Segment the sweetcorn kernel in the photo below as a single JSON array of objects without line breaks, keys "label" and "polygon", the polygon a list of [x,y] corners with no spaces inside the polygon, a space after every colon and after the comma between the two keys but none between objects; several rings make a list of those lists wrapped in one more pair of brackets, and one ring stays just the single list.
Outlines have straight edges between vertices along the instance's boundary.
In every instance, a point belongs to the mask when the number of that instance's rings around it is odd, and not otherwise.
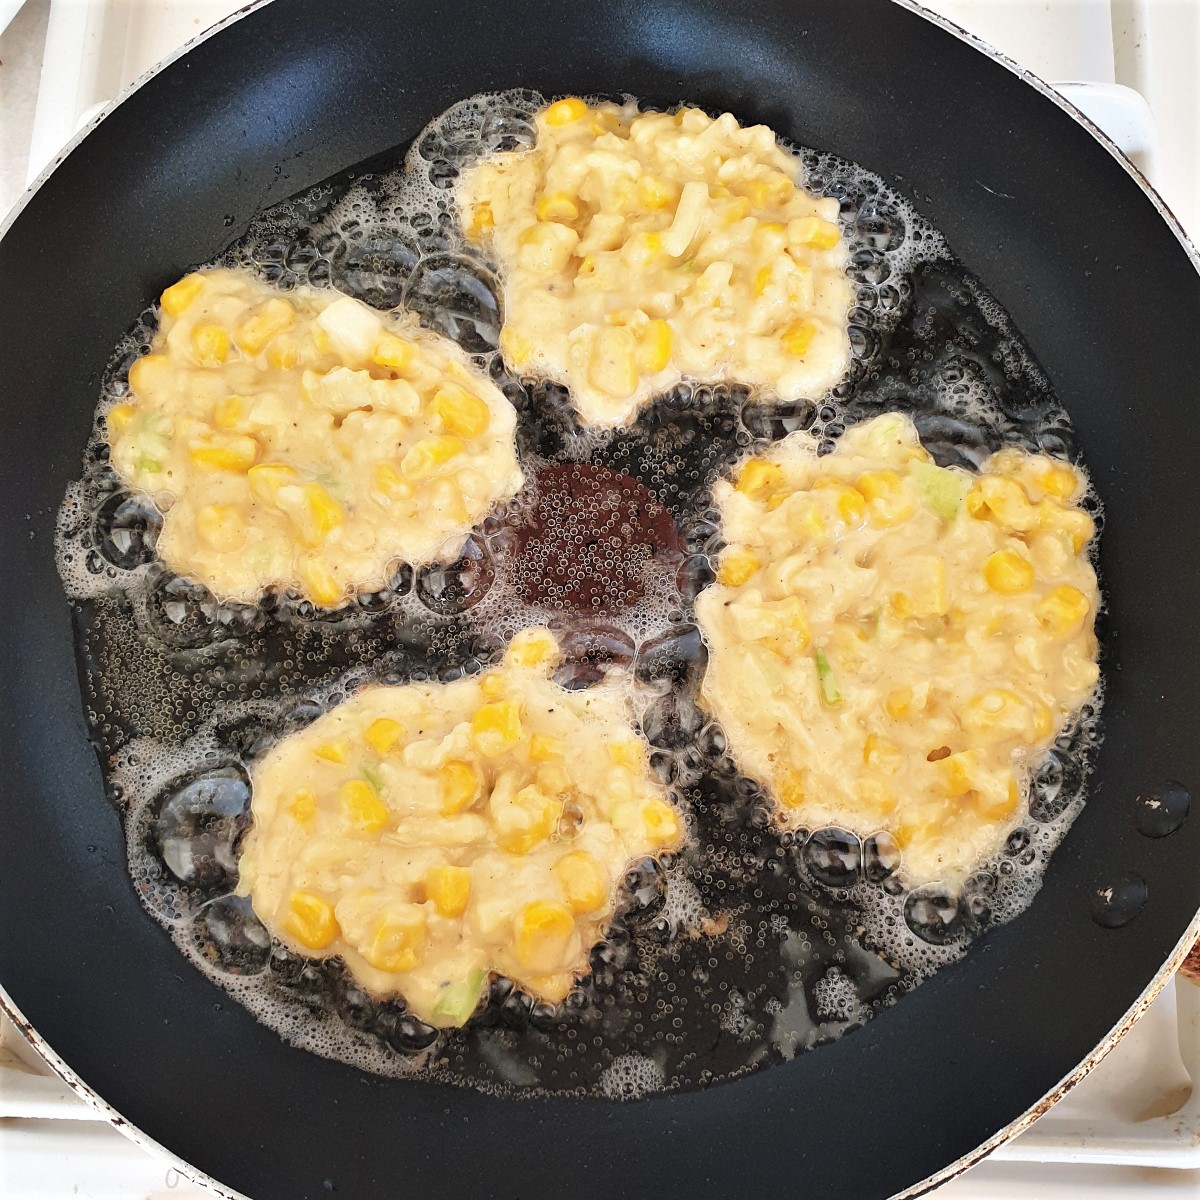
[{"label": "sweetcorn kernel", "polygon": [[384,461],[376,464],[372,472],[372,481],[375,489],[390,500],[406,500],[413,494],[413,486],[401,476],[399,469],[393,463]]},{"label": "sweetcorn kernel", "polygon": [[524,731],[521,724],[519,704],[513,700],[489,702],[476,710],[471,723],[472,740],[478,751],[488,757],[497,757],[518,745],[524,739]]},{"label": "sweetcorn kernel", "polygon": [[449,918],[461,916],[466,909],[470,897],[471,875],[469,868],[451,865],[439,865],[429,869],[424,877],[426,897],[434,906],[439,915]]},{"label": "sweetcorn kernel", "polygon": [[243,322],[237,333],[237,343],[242,350],[251,355],[257,354],[276,336],[294,323],[296,316],[295,308],[286,300],[277,296],[270,299]]},{"label": "sweetcorn kernel", "polygon": [[977,768],[975,754],[971,751],[962,751],[957,753],[953,753],[937,761],[935,767],[943,790],[952,797],[961,797],[974,788],[974,778]]},{"label": "sweetcorn kernel", "polygon": [[541,196],[535,206],[535,213],[539,220],[556,222],[568,224],[578,219],[580,212],[578,205],[567,193],[558,192]]},{"label": "sweetcorn kernel", "polygon": [[213,421],[217,428],[227,431],[234,430],[245,416],[245,400],[239,395],[229,395],[219,399],[214,407]]},{"label": "sweetcorn kernel", "polygon": [[503,660],[506,665],[524,668],[538,668],[547,666],[557,661],[560,656],[558,644],[552,632],[544,628],[536,627],[520,631],[512,639],[504,654]]},{"label": "sweetcorn kernel", "polygon": [[664,801],[653,798],[644,802],[641,808],[641,820],[649,841],[656,847],[663,847],[674,844],[678,840],[680,832],[680,821],[675,809]]},{"label": "sweetcorn kernel", "polygon": [[491,415],[485,402],[456,384],[445,384],[436,391],[430,405],[430,410],[441,422],[443,428],[447,433],[469,439],[481,436],[488,428]]},{"label": "sweetcorn kernel", "polygon": [[794,357],[803,357],[810,349],[816,333],[816,326],[809,320],[801,319],[793,322],[784,328],[780,335],[781,344],[785,352]]},{"label": "sweetcorn kernel", "polygon": [[390,823],[391,815],[387,806],[370,783],[362,779],[352,779],[343,783],[338,790],[338,796],[344,818],[349,825],[363,832],[370,833],[379,832]]},{"label": "sweetcorn kernel", "polygon": [[656,374],[666,368],[670,360],[673,338],[671,328],[665,320],[655,319],[649,322],[640,334],[638,341],[637,364],[640,370],[648,374]]},{"label": "sweetcorn kernel", "polygon": [[288,811],[292,818],[305,827],[309,826],[315,817],[317,806],[317,797],[311,788],[302,788],[293,795],[288,805]]},{"label": "sweetcorn kernel", "polygon": [[1048,494],[1063,499],[1069,499],[1076,491],[1079,485],[1079,476],[1069,464],[1054,461],[1036,476],[1036,483]]},{"label": "sweetcorn kernel", "polygon": [[1036,613],[1043,626],[1056,636],[1064,636],[1078,628],[1090,611],[1090,603],[1084,593],[1071,585],[1058,585],[1049,592],[1036,607]]},{"label": "sweetcorn kernel", "polygon": [[576,97],[570,97],[557,101],[549,106],[542,115],[546,124],[557,127],[564,126],[580,119],[588,113],[588,106],[583,100]]},{"label": "sweetcorn kernel", "polygon": [[611,742],[606,747],[610,759],[614,765],[628,768],[632,770],[641,770],[645,761],[645,745],[639,739]]},{"label": "sweetcorn kernel", "polygon": [[583,914],[594,911],[602,906],[608,898],[609,882],[607,871],[595,856],[585,851],[574,851],[559,859],[551,869],[562,890],[567,905],[574,914]]},{"label": "sweetcorn kernel", "polygon": [[1015,595],[1029,590],[1034,584],[1034,567],[1025,556],[1016,550],[1001,550],[990,555],[985,562],[983,572],[986,583],[991,590],[1004,595]]},{"label": "sweetcorn kernel", "polygon": [[325,560],[318,554],[308,554],[299,560],[297,567],[300,584],[305,595],[320,607],[330,608],[335,606],[343,598],[346,589],[338,580]]},{"label": "sweetcorn kernel", "polygon": [[820,250],[829,249],[837,245],[841,236],[836,224],[815,216],[793,219],[788,225],[788,237],[793,244],[808,245]]},{"label": "sweetcorn kernel", "polygon": [[475,763],[453,760],[442,765],[437,772],[440,791],[440,811],[443,816],[453,815],[472,807],[483,794],[484,780],[481,772]]},{"label": "sweetcorn kernel", "polygon": [[564,756],[567,748],[564,740],[546,734],[534,733],[529,740],[529,756],[532,762],[544,763]]},{"label": "sweetcorn kernel", "polygon": [[725,586],[740,587],[749,581],[761,565],[758,557],[750,548],[734,546],[729,548],[722,554],[716,580]]},{"label": "sweetcorn kernel", "polygon": [[174,317],[178,316],[192,304],[204,288],[204,277],[200,274],[194,273],[184,277],[174,284],[165,289],[160,298],[160,305],[166,314]]},{"label": "sweetcorn kernel", "polygon": [[405,737],[407,730],[401,722],[388,718],[378,718],[368,726],[363,737],[375,752],[381,755],[386,755],[401,738]]},{"label": "sweetcorn kernel", "polygon": [[421,439],[408,449],[400,463],[400,473],[409,480],[423,479],[431,475],[441,466],[464,452],[466,446],[460,437],[448,434]]},{"label": "sweetcorn kernel", "polygon": [[315,747],[313,753],[318,757],[329,762],[337,764],[344,764],[347,760],[349,749],[348,739],[339,738]]},{"label": "sweetcorn kernel", "polygon": [[548,974],[566,964],[571,943],[576,931],[572,911],[565,905],[557,901],[538,900],[524,906],[514,920],[513,936],[516,958],[524,969],[540,974]]},{"label": "sweetcorn kernel", "polygon": [[166,354],[152,353],[138,358],[130,367],[128,373],[129,386],[135,395],[150,396],[174,375],[175,368]]},{"label": "sweetcorn kernel", "polygon": [[371,943],[359,948],[365,960],[376,969],[390,973],[398,973],[412,970],[421,962],[427,938],[426,915],[420,906],[409,904],[391,904],[381,913]]},{"label": "sweetcorn kernel", "polygon": [[494,790],[489,803],[493,834],[498,845],[509,854],[523,855],[548,838],[553,833],[562,809],[562,803],[558,798],[548,795],[538,786],[531,785],[521,789],[511,796]]},{"label": "sweetcorn kernel", "polygon": [[120,435],[131,423],[137,411],[135,405],[128,403],[114,405],[105,415],[106,427],[110,437]]},{"label": "sweetcorn kernel", "polygon": [[415,346],[409,341],[389,332],[381,335],[375,344],[370,357],[373,363],[398,373],[405,371],[414,361],[416,354]]},{"label": "sweetcorn kernel", "polygon": [[206,442],[194,445],[190,448],[189,456],[196,465],[204,468],[234,472],[245,472],[254,464],[258,451],[258,445],[254,438],[240,435],[215,435]]},{"label": "sweetcorn kernel", "polygon": [[320,896],[310,892],[297,890],[293,892],[281,924],[284,933],[305,948],[316,951],[326,949],[337,937],[338,927],[332,906]]},{"label": "sweetcorn kernel", "polygon": [[637,198],[644,208],[653,211],[664,209],[677,201],[678,190],[675,186],[652,175],[643,174],[638,180],[636,187]]},{"label": "sweetcorn kernel", "polygon": [[230,347],[230,339],[227,331],[221,326],[211,322],[206,322],[195,325],[191,336],[192,352],[198,364],[206,368],[215,368],[226,361]]},{"label": "sweetcorn kernel", "polygon": [[786,480],[783,470],[778,464],[759,458],[752,458],[745,462],[737,476],[735,487],[738,492],[753,497],[764,491],[781,487]]}]

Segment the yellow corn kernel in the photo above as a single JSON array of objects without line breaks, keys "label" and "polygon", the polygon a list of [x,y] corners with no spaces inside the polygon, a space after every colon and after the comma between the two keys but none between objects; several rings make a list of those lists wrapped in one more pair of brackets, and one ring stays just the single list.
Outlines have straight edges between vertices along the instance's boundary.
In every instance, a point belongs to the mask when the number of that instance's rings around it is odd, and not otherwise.
[{"label": "yellow corn kernel", "polygon": [[1032,564],[1024,555],[1014,550],[1001,550],[990,555],[985,562],[983,572],[986,583],[991,590],[1004,595],[1015,595],[1029,590],[1034,584],[1034,569]]},{"label": "yellow corn kernel", "polygon": [[896,720],[903,720],[912,715],[914,698],[912,689],[908,687],[901,687],[890,692],[885,699],[884,706],[889,716]]},{"label": "yellow corn kernel", "polygon": [[536,201],[535,210],[536,215],[540,221],[550,221],[567,224],[576,220],[580,214],[579,207],[570,196],[562,192],[544,195]]},{"label": "yellow corn kernel", "polygon": [[678,197],[678,189],[673,185],[653,175],[641,175],[637,181],[636,192],[638,200],[644,208],[653,211],[658,211],[666,208],[675,203]]},{"label": "yellow corn kernel", "polygon": [[516,332],[515,327],[505,324],[502,329],[500,336],[500,347],[504,357],[513,367],[520,367],[526,364],[532,356],[534,349],[533,341]]},{"label": "yellow corn kernel", "polygon": [[549,797],[554,798],[560,797],[571,791],[571,779],[562,762],[553,760],[541,765],[537,770],[536,781],[537,787]]},{"label": "yellow corn kernel", "polygon": [[585,851],[574,851],[559,859],[551,869],[562,890],[568,908],[575,914],[592,913],[606,903],[608,897],[610,881],[604,865],[591,854]]},{"label": "yellow corn kernel", "polygon": [[489,804],[493,835],[498,845],[509,854],[524,855],[549,837],[554,831],[563,807],[563,802],[556,796],[547,795],[539,786],[530,785],[522,788],[511,796],[503,796],[494,791]]},{"label": "yellow corn kernel", "polygon": [[725,203],[723,213],[723,222],[727,228],[733,225],[750,215],[753,207],[750,200],[744,196],[738,196],[732,198]]},{"label": "yellow corn kernel", "polygon": [[443,429],[450,434],[469,439],[481,436],[488,429],[490,417],[489,409],[485,402],[463,388],[453,384],[447,384],[437,389],[431,402],[431,411],[440,419]]},{"label": "yellow corn kernel", "polygon": [[215,504],[206,506],[198,511],[196,517],[196,530],[199,536],[215,550],[226,552],[235,550],[245,542],[246,537],[242,513],[238,506],[229,504]]},{"label": "yellow corn kernel", "polygon": [[934,765],[943,789],[949,795],[953,797],[963,796],[974,788],[974,778],[977,768],[974,751],[962,751],[938,760]]},{"label": "yellow corn kernel", "polygon": [[496,700],[503,698],[507,692],[505,678],[502,674],[495,672],[488,672],[480,676],[479,681],[480,690],[485,699]]},{"label": "yellow corn kernel", "polygon": [[433,904],[438,914],[444,917],[452,918],[461,916],[466,909],[469,899],[471,883],[470,869],[452,865],[438,865],[427,870],[424,881],[427,899]]},{"label": "yellow corn kernel", "polygon": [[565,905],[557,901],[538,900],[526,905],[514,918],[514,949],[517,960],[524,969],[539,974],[548,974],[565,965],[575,933],[575,925],[572,911]]},{"label": "yellow corn kernel", "polygon": [[904,757],[898,746],[890,740],[875,733],[869,733],[864,742],[863,758],[864,764],[890,775],[898,772],[904,765]]},{"label": "yellow corn kernel", "polygon": [[847,528],[854,529],[861,527],[866,518],[867,504],[860,492],[851,487],[843,487],[838,490],[836,505],[839,518]]},{"label": "yellow corn kernel", "polygon": [[863,472],[855,482],[854,486],[868,502],[880,499],[890,499],[902,485],[901,477],[897,472],[886,469],[881,469]]},{"label": "yellow corn kernel", "polygon": [[717,574],[717,581],[725,586],[739,587],[748,582],[759,568],[761,564],[757,555],[747,547],[732,546],[723,552]]},{"label": "yellow corn kernel", "polygon": [[243,418],[245,411],[245,400],[239,395],[229,395],[218,400],[214,408],[214,423],[217,428],[226,431],[234,430]]},{"label": "yellow corn kernel", "polygon": [[637,389],[638,373],[635,358],[637,347],[633,333],[625,327],[605,327],[596,335],[588,368],[588,380],[598,391],[615,398],[627,398]]},{"label": "yellow corn kernel", "polygon": [[663,239],[660,233],[652,231],[641,231],[629,239],[622,248],[622,255],[634,268],[644,268],[654,260],[661,257],[663,253]]},{"label": "yellow corn kernel", "polygon": [[381,831],[390,823],[391,815],[388,808],[370,783],[362,779],[353,779],[345,782],[338,788],[338,796],[344,818],[349,825],[363,832],[374,833]]},{"label": "yellow corn kernel", "polygon": [[1026,531],[1034,527],[1038,520],[1038,511],[1030,502],[1027,493],[1018,481],[1003,476],[985,475],[975,482],[966,495],[965,504],[968,514],[977,519],[994,521],[1004,528],[1015,531]]},{"label": "yellow corn kernel", "polygon": [[397,373],[405,371],[413,362],[416,356],[416,349],[411,342],[392,333],[384,332],[377,340],[370,357],[372,362]]},{"label": "yellow corn kernel", "polygon": [[442,765],[437,771],[440,794],[440,812],[444,817],[457,814],[473,806],[483,794],[484,786],[483,776],[478,766],[471,762],[452,760]]},{"label": "yellow corn kernel", "polygon": [[795,219],[788,223],[788,238],[794,244],[811,246],[819,250],[827,250],[837,245],[841,236],[836,224],[816,216],[810,216]]},{"label": "yellow corn kernel", "polygon": [[544,120],[547,125],[558,127],[564,126],[584,117],[588,111],[588,106],[583,100],[576,97],[570,97],[558,101],[550,105],[542,115]]},{"label": "yellow corn kernel", "polygon": [[251,489],[259,499],[269,502],[274,501],[280,488],[295,483],[299,477],[294,469],[284,464],[265,463],[251,467],[247,473]]},{"label": "yellow corn kernel", "polygon": [[332,906],[323,898],[311,892],[295,891],[291,895],[286,913],[281,923],[282,930],[287,936],[307,949],[317,951],[325,949],[335,940],[339,930]]},{"label": "yellow corn kernel", "polygon": [[323,558],[316,554],[306,554],[296,566],[296,572],[300,577],[300,586],[303,593],[316,605],[323,608],[332,608],[346,595],[346,591]]},{"label": "yellow corn kernel", "polygon": [[241,349],[250,355],[256,355],[265,347],[270,340],[287,328],[295,321],[296,313],[294,307],[286,300],[279,297],[270,299],[242,323],[237,333],[237,342]]},{"label": "yellow corn kernel", "polygon": [[1048,494],[1065,500],[1073,496],[1079,485],[1079,476],[1069,464],[1058,462],[1052,462],[1036,476],[1035,482]]},{"label": "yellow corn kernel", "polygon": [[446,434],[421,439],[408,449],[400,463],[400,473],[409,480],[423,479],[434,473],[437,469],[465,450],[465,445],[461,438],[455,435]]},{"label": "yellow corn kernel", "polygon": [[176,317],[192,304],[204,288],[204,277],[197,273],[191,273],[165,289],[160,298],[160,304],[165,314]]},{"label": "yellow corn kernel", "polygon": [[755,296],[762,296],[770,286],[773,279],[774,269],[772,265],[766,265],[759,268],[754,277],[752,290]]},{"label": "yellow corn kernel", "polygon": [[405,726],[400,722],[390,718],[377,718],[366,729],[364,737],[369,746],[379,755],[386,755],[401,738],[405,737],[407,731]]},{"label": "yellow corn kernel", "polygon": [[531,736],[529,743],[529,756],[531,761],[543,763],[565,756],[566,751],[566,744],[562,739],[540,733],[536,733]]},{"label": "yellow corn kernel", "polygon": [[679,817],[675,809],[663,800],[653,798],[646,801],[641,807],[641,819],[649,841],[656,847],[663,847],[674,844],[678,840],[681,827]]},{"label": "yellow corn kernel", "polygon": [[189,449],[190,458],[198,466],[210,469],[244,473],[254,464],[258,451],[257,442],[252,437],[239,435],[214,436],[206,443],[194,445]]},{"label": "yellow corn kernel", "polygon": [[789,178],[778,172],[772,172],[768,177],[751,180],[741,186],[745,195],[755,207],[760,209],[773,205],[785,204],[790,198],[796,187]]},{"label": "yellow corn kernel", "polygon": [[671,328],[665,320],[655,319],[649,322],[641,332],[638,338],[637,367],[646,374],[656,374],[666,368],[670,360],[673,342],[673,336]]},{"label": "yellow corn kernel", "polygon": [[390,499],[403,500],[410,498],[413,492],[413,487],[401,475],[397,467],[389,462],[379,462],[373,468],[372,479],[375,489]]},{"label": "yellow corn kernel", "polygon": [[136,394],[147,396],[160,389],[170,380],[174,373],[174,366],[165,354],[147,354],[136,360],[129,368],[128,379],[131,390]]},{"label": "yellow corn kernel", "polygon": [[1048,738],[1053,734],[1055,727],[1053,715],[1049,707],[1040,701],[1034,701],[1034,715],[1033,728],[1034,740],[1039,741]]},{"label": "yellow corn kernel", "polygon": [[520,710],[517,702],[510,700],[490,702],[482,706],[475,712],[471,724],[472,739],[476,748],[487,757],[496,757],[514,748],[524,739],[524,733],[520,719]]},{"label": "yellow corn kernel", "polygon": [[966,731],[980,737],[990,734],[1000,738],[1015,737],[1026,739],[1031,727],[1031,711],[1018,695],[1009,689],[996,688],[975,696],[965,705],[960,715],[960,722]]},{"label": "yellow corn kernel", "polygon": [[998,787],[980,788],[975,797],[975,808],[979,815],[990,821],[1000,821],[1011,817],[1018,809],[1021,798],[1021,789],[1015,778],[1010,775],[1006,781]]},{"label": "yellow corn kernel", "polygon": [[426,942],[426,914],[419,906],[410,904],[393,904],[386,907],[380,917],[370,944],[359,949],[365,960],[376,969],[390,973],[399,973],[412,970],[421,962]]},{"label": "yellow corn kernel", "polygon": [[532,627],[518,632],[511,641],[504,654],[503,660],[506,666],[524,668],[541,668],[558,661],[560,654],[558,644],[552,632],[548,629],[540,627]]},{"label": "yellow corn kernel", "polygon": [[798,809],[804,805],[806,797],[806,791],[803,777],[799,771],[789,770],[779,782],[775,790],[779,803],[789,809]]},{"label": "yellow corn kernel", "polygon": [[472,239],[476,239],[486,230],[494,228],[495,222],[494,215],[489,203],[484,202],[473,205],[468,226],[468,234]]},{"label": "yellow corn kernel", "polygon": [[777,632],[769,638],[769,644],[772,650],[786,657],[793,657],[803,652],[809,644],[811,639],[810,629],[803,603],[798,596],[789,596],[773,606],[773,617]]},{"label": "yellow corn kernel", "polygon": [[1080,626],[1090,610],[1090,602],[1084,593],[1071,585],[1057,585],[1036,606],[1036,613],[1043,626],[1058,637],[1074,632]]},{"label": "yellow corn kernel", "polygon": [[811,346],[816,333],[816,326],[810,321],[801,319],[791,323],[783,329],[780,335],[780,342],[785,352],[794,357],[802,357],[807,353]]},{"label": "yellow corn kernel", "polygon": [[278,370],[289,370],[296,366],[300,357],[300,350],[293,338],[276,338],[268,346],[266,352],[267,363],[272,368]]},{"label": "yellow corn kernel", "polygon": [[106,428],[110,437],[119,436],[131,423],[136,413],[136,405],[129,403],[117,404],[108,411],[105,417]]},{"label": "yellow corn kernel", "polygon": [[616,741],[608,743],[606,748],[610,759],[614,765],[628,768],[637,771],[642,769],[645,759],[645,746],[639,739]]},{"label": "yellow corn kernel", "polygon": [[348,739],[339,738],[315,747],[313,753],[318,757],[326,761],[337,764],[344,764],[347,760],[349,749]]},{"label": "yellow corn kernel", "polygon": [[228,356],[230,345],[229,333],[221,326],[211,322],[196,324],[192,332],[191,341],[193,355],[200,366],[207,368],[214,368],[224,363]]},{"label": "yellow corn kernel", "polygon": [[288,811],[292,818],[305,827],[310,826],[316,815],[317,801],[315,793],[310,788],[302,788],[295,793],[288,804]]},{"label": "yellow corn kernel", "polygon": [[345,522],[345,512],[342,507],[321,484],[314,482],[303,485],[304,506],[303,515],[300,522],[302,536],[309,545],[318,545],[336,528]]},{"label": "yellow corn kernel", "polygon": [[751,235],[751,245],[764,257],[774,257],[783,251],[787,243],[787,226],[781,222],[773,221],[761,221],[756,223],[755,227]]},{"label": "yellow corn kernel", "polygon": [[1070,539],[1074,552],[1078,554],[1095,534],[1095,524],[1089,513],[1077,508],[1059,508],[1055,506],[1044,517],[1042,523],[1065,533]]},{"label": "yellow corn kernel", "polygon": [[734,489],[743,494],[752,497],[766,490],[773,490],[783,485],[786,479],[783,470],[778,464],[759,458],[752,458],[745,462],[738,474]]}]

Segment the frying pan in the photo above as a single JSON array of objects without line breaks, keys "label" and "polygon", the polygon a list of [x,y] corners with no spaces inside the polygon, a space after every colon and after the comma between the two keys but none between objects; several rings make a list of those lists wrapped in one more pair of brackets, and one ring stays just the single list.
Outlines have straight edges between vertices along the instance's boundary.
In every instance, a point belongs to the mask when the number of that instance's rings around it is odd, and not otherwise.
[{"label": "frying pan", "polygon": [[[1155,993],[1200,930],[1200,818],[1161,840],[1137,833],[1134,798],[1173,779],[1193,789],[1200,778],[1200,591],[1195,380],[1200,377],[1200,276],[1182,232],[1128,164],[1047,89],[943,23],[892,1],[520,0],[396,4],[388,0],[280,0],[250,8],[141,84],[72,148],[16,213],[0,243],[0,563],[0,820],[0,978],[11,1010],[70,1080],[143,1141],[164,1147],[213,1187],[254,1197],[465,1197],[786,1194],[880,1197],[928,1188],[1014,1134],[1105,1051]],[[502,1100],[463,1089],[374,1078],[287,1046],[190,967],[139,905],[126,874],[120,822],[105,798],[81,711],[68,610],[52,559],[53,514],[78,465],[109,350],[150,297],[192,264],[212,258],[266,205],[412,137],[430,117],[469,93],[517,86],[555,93],[617,93],[686,100],[768,124],[797,141],[864,163],[911,197],[1012,316],[1065,402],[1109,517],[1099,560],[1109,605],[1103,629],[1107,727],[1085,809],[1059,850],[1031,908],[858,1032],[787,1063],[720,1087],[636,1101]],[[1133,873],[1148,884],[1141,913],[1117,929],[1093,919],[1098,894]]]}]

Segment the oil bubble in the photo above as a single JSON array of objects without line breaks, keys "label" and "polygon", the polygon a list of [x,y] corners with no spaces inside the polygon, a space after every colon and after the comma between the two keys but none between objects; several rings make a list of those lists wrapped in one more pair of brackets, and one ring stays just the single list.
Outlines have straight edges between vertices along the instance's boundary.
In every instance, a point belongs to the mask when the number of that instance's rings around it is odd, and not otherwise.
[{"label": "oil bubble", "polygon": [[1160,838],[1168,836],[1181,828],[1189,813],[1191,800],[1189,791],[1180,783],[1171,781],[1154,791],[1139,795],[1135,802],[1135,819],[1138,831],[1149,838]]}]

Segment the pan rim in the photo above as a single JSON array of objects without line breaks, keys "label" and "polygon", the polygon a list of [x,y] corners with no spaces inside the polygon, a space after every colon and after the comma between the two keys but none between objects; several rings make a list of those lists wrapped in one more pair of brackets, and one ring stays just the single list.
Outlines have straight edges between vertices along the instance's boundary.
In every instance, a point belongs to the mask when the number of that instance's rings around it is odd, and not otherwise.
[{"label": "pan rim", "polygon": [[[1082,1080],[1128,1032],[1170,980],[1200,937],[1200,915],[1198,911],[1174,948],[1141,993],[1086,1058],[1066,1074],[1037,1101],[983,1143],[926,1178],[893,1195],[892,1200],[921,1196],[969,1169],[1033,1124],[1035,1120]],[[1200,274],[1200,251],[1166,202],[1111,138],[1074,104],[1037,75],[977,35],[915,0],[890,0],[989,57],[1047,98],[1088,132],[1126,172],[1147,197],[1180,244],[1194,269]],[[136,1126],[97,1093],[66,1063],[23,1015],[0,982],[0,1010],[6,1014],[63,1082],[115,1129],[199,1187],[227,1200],[252,1200],[190,1164]],[[269,4],[272,0],[253,0],[189,40],[136,79],[75,134],[39,173],[0,222],[0,240],[6,235],[51,175],[91,132],[144,85],[207,39]]]}]

